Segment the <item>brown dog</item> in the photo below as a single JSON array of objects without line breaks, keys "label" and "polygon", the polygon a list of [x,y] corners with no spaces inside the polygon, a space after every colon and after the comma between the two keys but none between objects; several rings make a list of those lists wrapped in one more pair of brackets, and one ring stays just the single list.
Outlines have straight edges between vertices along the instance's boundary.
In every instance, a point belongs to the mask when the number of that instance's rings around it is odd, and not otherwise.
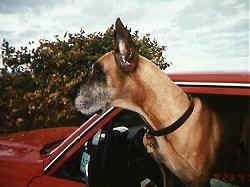
[{"label": "brown dog", "polygon": [[[172,82],[167,75],[151,62],[137,53],[136,49],[129,33],[118,17],[115,26],[115,49],[103,55],[96,63],[94,69],[94,73],[102,74],[105,78],[98,81],[93,79],[88,86],[82,89],[80,95],[80,110],[84,113],[90,113],[110,105],[125,108],[136,112],[142,115],[153,130],[163,129],[177,121],[183,121],[171,133],[155,137],[146,135],[144,141],[146,147],[151,149],[155,158],[161,162],[185,184],[188,186],[204,186],[208,179],[211,168],[214,162],[219,143],[221,131],[218,118],[215,113],[208,108],[197,98],[190,99],[183,90]],[[98,100],[96,104],[94,100]]]}]

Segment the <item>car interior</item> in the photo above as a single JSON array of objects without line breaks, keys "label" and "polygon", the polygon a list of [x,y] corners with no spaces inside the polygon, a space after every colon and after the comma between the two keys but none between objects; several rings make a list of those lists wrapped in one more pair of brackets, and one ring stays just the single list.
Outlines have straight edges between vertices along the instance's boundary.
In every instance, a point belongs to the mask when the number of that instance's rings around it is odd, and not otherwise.
[{"label": "car interior", "polygon": [[129,186],[133,187],[150,185],[159,187],[163,185],[163,178],[164,172],[161,171],[161,167],[146,151],[143,145],[142,141],[145,131],[144,126],[144,122],[138,115],[130,111],[124,110],[107,125],[102,129],[101,129],[77,152],[55,173],[55,176],[88,183],[92,187],[101,187],[105,186],[109,187],[118,186],[125,187]]}]

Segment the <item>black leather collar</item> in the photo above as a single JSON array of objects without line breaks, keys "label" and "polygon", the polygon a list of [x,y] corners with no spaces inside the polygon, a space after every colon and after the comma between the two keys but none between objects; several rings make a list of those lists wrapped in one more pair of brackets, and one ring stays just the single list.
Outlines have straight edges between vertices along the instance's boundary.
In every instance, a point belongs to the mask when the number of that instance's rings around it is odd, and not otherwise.
[{"label": "black leather collar", "polygon": [[155,136],[163,136],[173,132],[178,129],[178,128],[184,124],[184,123],[189,117],[192,113],[194,108],[194,103],[191,96],[188,96],[190,101],[190,104],[188,108],[180,118],[170,125],[162,129],[158,130],[156,130],[152,129],[152,127],[148,125],[146,127],[146,132],[148,135]]}]

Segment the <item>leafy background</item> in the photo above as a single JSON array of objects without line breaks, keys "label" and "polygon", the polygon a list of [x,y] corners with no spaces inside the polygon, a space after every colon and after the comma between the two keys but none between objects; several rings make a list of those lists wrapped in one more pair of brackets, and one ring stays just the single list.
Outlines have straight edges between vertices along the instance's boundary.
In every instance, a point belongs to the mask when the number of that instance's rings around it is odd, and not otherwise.
[{"label": "leafy background", "polygon": [[[0,126],[0,133],[7,133],[16,131],[36,129],[39,128],[60,126],[72,124],[79,124],[85,117],[77,112],[74,106],[74,100],[80,86],[88,77],[92,63],[99,57],[113,48],[113,37],[114,27],[112,26],[103,33],[99,32],[98,33],[86,34],[83,29],[78,33],[73,34],[69,33],[65,33],[63,37],[55,36],[55,39],[52,41],[40,39],[38,47],[32,49],[28,46],[24,46],[18,49],[10,45],[8,41],[4,39],[1,47],[3,64],[3,68],[0,69]],[[139,38],[139,32],[135,31],[132,36],[141,54],[149,59],[163,70],[171,64],[163,57],[162,53],[166,48],[158,44],[156,40],[151,40],[149,33]]]}]

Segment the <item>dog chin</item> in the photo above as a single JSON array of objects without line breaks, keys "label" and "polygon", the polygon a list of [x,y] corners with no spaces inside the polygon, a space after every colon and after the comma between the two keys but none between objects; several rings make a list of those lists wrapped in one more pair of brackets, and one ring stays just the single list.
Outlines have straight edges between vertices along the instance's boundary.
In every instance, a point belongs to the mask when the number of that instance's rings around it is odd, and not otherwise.
[{"label": "dog chin", "polygon": [[107,109],[111,107],[111,101],[110,96],[105,88],[102,84],[95,83],[95,84],[90,86],[86,85],[85,85],[81,87],[78,95],[75,100],[75,106],[78,112],[79,111],[85,115],[89,115],[93,114],[97,112],[103,112],[107,110]]}]

